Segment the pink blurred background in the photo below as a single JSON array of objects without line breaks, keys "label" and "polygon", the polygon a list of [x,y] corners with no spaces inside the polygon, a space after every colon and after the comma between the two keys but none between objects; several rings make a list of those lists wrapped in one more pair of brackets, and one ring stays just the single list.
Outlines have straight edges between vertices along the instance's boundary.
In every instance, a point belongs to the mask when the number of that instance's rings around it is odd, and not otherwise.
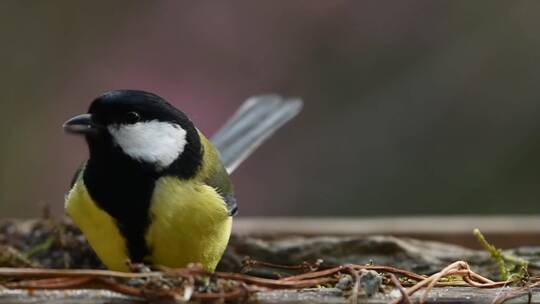
[{"label": "pink blurred background", "polygon": [[3,216],[33,217],[40,214],[40,205],[49,204],[55,213],[62,213],[64,192],[75,169],[87,155],[83,140],[62,134],[61,124],[69,117],[85,111],[93,98],[106,90],[126,88],[148,90],[162,96],[188,114],[205,134],[211,136],[249,95],[272,92],[302,97],[306,104],[302,114],[255,153],[234,175],[241,215],[346,215],[464,213],[528,213],[540,211],[540,109],[538,85],[540,67],[539,2],[501,1],[290,1],[91,1],[53,1],[4,1],[0,2],[1,69],[0,130],[0,210]]}]

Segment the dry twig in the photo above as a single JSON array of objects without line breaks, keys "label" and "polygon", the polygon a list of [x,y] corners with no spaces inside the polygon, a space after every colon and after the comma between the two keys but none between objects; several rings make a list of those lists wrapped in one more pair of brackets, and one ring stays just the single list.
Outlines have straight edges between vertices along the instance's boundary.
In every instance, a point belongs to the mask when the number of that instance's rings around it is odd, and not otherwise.
[{"label": "dry twig", "polygon": [[[196,265],[181,269],[174,269],[159,267],[159,271],[136,273],[128,273],[103,270],[62,270],[27,268],[0,268],[0,277],[8,278],[13,281],[3,284],[5,288],[41,289],[92,288],[99,287],[134,297],[147,299],[170,298],[181,301],[196,300],[233,300],[238,301],[252,293],[263,290],[307,288],[336,283],[343,274],[351,275],[353,282],[350,299],[351,303],[357,303],[360,289],[359,271],[372,270],[389,275],[390,281],[401,293],[401,297],[391,303],[410,303],[410,296],[421,289],[425,289],[419,301],[424,303],[432,289],[437,286],[468,286],[476,288],[496,288],[516,282],[511,280],[495,282],[472,271],[465,261],[457,261],[444,268],[440,272],[428,277],[388,266],[351,264],[317,270],[313,269],[308,272],[279,279],[268,279],[240,273],[217,272],[211,273]],[[496,303],[502,303],[507,300],[524,294],[533,287],[540,286],[539,279],[529,279],[526,286],[502,295],[495,299]],[[209,278],[217,283],[215,288],[206,288],[208,292],[202,292],[196,288],[197,278]],[[280,265],[252,261],[250,267],[275,267]],[[397,276],[416,283],[405,290]],[[284,267],[288,269],[306,270],[305,264]],[[143,282],[136,286],[130,285],[131,278]],[[441,279],[451,277],[461,277],[461,280],[444,281]]]},{"label": "dry twig", "polygon": [[400,291],[401,295],[401,299],[400,303],[403,302],[406,304],[411,304],[410,298],[409,297],[406,291],[394,274],[390,273],[389,276],[390,280],[399,291]]}]

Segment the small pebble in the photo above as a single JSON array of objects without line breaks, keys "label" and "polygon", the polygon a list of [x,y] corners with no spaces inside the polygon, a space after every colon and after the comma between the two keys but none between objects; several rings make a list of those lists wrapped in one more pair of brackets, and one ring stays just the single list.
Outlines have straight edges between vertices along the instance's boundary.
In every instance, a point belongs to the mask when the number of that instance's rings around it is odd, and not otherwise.
[{"label": "small pebble", "polygon": [[382,279],[380,275],[376,272],[372,270],[362,270],[361,273],[359,280],[360,282],[360,287],[364,290],[365,294],[369,297],[377,293],[382,283]]},{"label": "small pebble", "polygon": [[350,289],[353,283],[353,280],[351,275],[346,274],[341,276],[338,282],[335,286],[337,288],[341,290],[346,290]]},{"label": "small pebble", "polygon": [[146,281],[144,279],[138,278],[133,278],[127,281],[127,283],[128,285],[133,286],[141,286],[146,284]]}]

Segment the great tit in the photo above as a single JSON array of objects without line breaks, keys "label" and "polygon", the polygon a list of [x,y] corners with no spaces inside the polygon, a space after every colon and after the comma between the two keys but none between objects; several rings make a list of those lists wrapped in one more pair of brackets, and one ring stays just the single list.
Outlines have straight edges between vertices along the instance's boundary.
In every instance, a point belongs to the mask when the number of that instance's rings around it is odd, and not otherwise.
[{"label": "great tit", "polygon": [[103,263],[111,270],[129,271],[128,262],[161,265],[169,267],[184,267],[191,263],[200,263],[207,271],[214,271],[227,245],[231,231],[232,217],[238,210],[229,174],[258,146],[276,130],[297,114],[303,105],[300,99],[285,99],[275,95],[256,96],[248,100],[213,138],[214,145],[199,131],[185,114],[155,94],[136,90],[118,90],[103,94],[93,101],[87,113],[76,116],[67,121],[63,127],[69,133],[84,135],[89,149],[89,158],[79,168],[66,195],[65,210],[82,232]]}]

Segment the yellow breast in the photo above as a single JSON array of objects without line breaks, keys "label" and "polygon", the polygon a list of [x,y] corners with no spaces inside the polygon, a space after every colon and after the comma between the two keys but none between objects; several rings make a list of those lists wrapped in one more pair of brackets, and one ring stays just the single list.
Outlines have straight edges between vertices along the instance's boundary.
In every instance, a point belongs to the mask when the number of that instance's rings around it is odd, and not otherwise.
[{"label": "yellow breast", "polygon": [[[208,271],[213,271],[220,259],[225,249],[229,239],[232,223],[232,219],[228,214],[226,206],[221,197],[213,188],[203,184],[181,181],[174,177],[162,177],[156,183],[149,212],[151,223],[146,233],[145,237],[150,253],[149,260],[154,264],[172,267],[184,267],[191,263],[201,263]],[[125,241],[117,227],[113,218],[97,206],[88,194],[83,182],[79,180],[67,196],[66,201],[66,211],[83,232],[96,253],[108,268],[121,271],[128,271],[126,264],[128,258]],[[126,212],[129,212],[129,206],[126,206]]]},{"label": "yellow breast", "polygon": [[156,184],[150,210],[151,224],[146,235],[146,239],[152,254],[152,263],[175,267],[183,267],[190,263],[197,262],[202,264],[207,269],[213,272],[222,255],[229,240],[232,223],[232,219],[229,215],[225,204],[220,195],[211,187],[197,183],[182,183],[173,177],[165,177],[159,179]]},{"label": "yellow breast", "polygon": [[128,258],[125,240],[120,233],[113,218],[97,206],[89,195],[81,178],[73,187],[66,197],[66,202],[65,206],[66,212],[73,220],[77,226],[81,229],[91,246],[104,264],[111,270],[124,271],[129,271],[126,262]]}]

